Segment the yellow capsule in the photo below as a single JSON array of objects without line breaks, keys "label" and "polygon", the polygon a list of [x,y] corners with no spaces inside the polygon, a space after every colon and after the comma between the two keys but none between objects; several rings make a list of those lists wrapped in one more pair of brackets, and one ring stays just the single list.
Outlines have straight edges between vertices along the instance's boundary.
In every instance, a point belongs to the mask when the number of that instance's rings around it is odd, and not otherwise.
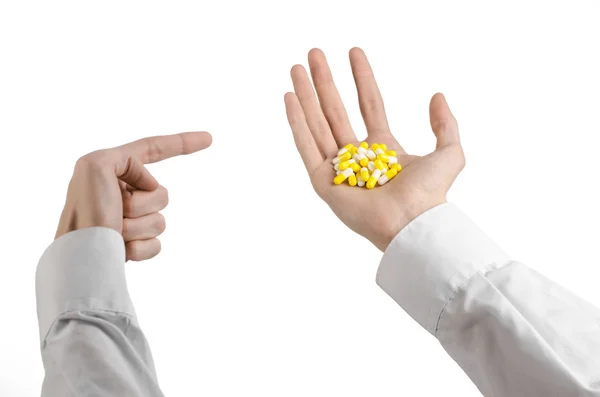
[{"label": "yellow capsule", "polygon": [[353,147],[355,146],[351,143],[350,143],[348,144],[343,148],[345,148],[349,150]]},{"label": "yellow capsule", "polygon": [[[383,170],[384,170],[385,167],[383,162],[379,159],[378,159],[374,162],[376,169]],[[341,166],[340,164],[340,169],[342,169]]]},{"label": "yellow capsule", "polygon": [[400,172],[402,169],[401,165],[399,163],[395,163],[391,165],[391,169],[395,169],[398,172]]},{"label": "yellow capsule", "polygon": [[369,172],[367,168],[362,168],[360,171],[360,177],[363,181],[367,182],[369,180],[370,176]]},{"label": "yellow capsule", "polygon": [[396,157],[397,155],[395,150],[386,150],[385,153],[386,155]]},{"label": "yellow capsule", "polygon": [[380,144],[379,148],[380,147],[383,151],[386,151],[387,149],[387,145],[385,144]]},{"label": "yellow capsule", "polygon": [[390,180],[397,175],[398,171],[396,169],[392,168],[393,169],[388,170],[385,174],[386,177]]},{"label": "yellow capsule", "polygon": [[352,155],[356,154],[358,150],[358,148],[353,146],[353,147],[350,148],[350,153],[351,151]]},{"label": "yellow capsule", "polygon": [[350,186],[356,186],[357,184],[357,179],[355,175],[353,174],[348,177],[348,182]]},{"label": "yellow capsule", "polygon": [[355,173],[360,171],[361,167],[358,163],[354,162],[356,163],[352,163],[350,167],[351,167],[351,168]]},{"label": "yellow capsule", "polygon": [[380,145],[376,143],[374,143],[371,148],[374,152],[378,150],[377,149],[381,148],[380,147]]},{"label": "yellow capsule", "polygon": [[389,161],[389,156],[385,154],[380,154],[376,157],[380,160],[385,163],[388,163]]},{"label": "yellow capsule", "polygon": [[363,149],[368,149],[369,147],[368,143],[366,142],[362,142],[360,145],[360,147],[365,148]]},{"label": "yellow capsule", "polygon": [[360,160],[360,164],[362,167],[366,167],[367,166],[369,161],[368,157],[365,157]]},{"label": "yellow capsule", "polygon": [[352,158],[352,155],[350,151],[348,151],[342,154],[343,155],[338,156],[340,161],[341,162],[349,160]]}]

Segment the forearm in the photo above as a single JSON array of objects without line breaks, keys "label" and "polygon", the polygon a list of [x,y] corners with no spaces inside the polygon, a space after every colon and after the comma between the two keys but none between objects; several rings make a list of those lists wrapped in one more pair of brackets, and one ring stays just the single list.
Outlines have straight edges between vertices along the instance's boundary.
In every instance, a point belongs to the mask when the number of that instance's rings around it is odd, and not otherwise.
[{"label": "forearm", "polygon": [[412,317],[437,338],[446,350],[486,396],[600,396],[600,311],[523,265],[514,261],[454,206],[445,204],[426,212],[402,230],[387,249],[378,272],[378,284],[408,312]]},{"label": "forearm", "polygon": [[82,396],[86,395],[109,396],[119,395],[136,396],[163,396],[158,387],[150,350],[145,338],[138,325],[134,309],[127,290],[124,270],[125,254],[123,240],[120,234],[108,228],[86,228],[67,234],[59,238],[47,249],[39,263],[36,278],[36,289],[42,356],[46,373],[42,391],[43,396],[67,395]]}]

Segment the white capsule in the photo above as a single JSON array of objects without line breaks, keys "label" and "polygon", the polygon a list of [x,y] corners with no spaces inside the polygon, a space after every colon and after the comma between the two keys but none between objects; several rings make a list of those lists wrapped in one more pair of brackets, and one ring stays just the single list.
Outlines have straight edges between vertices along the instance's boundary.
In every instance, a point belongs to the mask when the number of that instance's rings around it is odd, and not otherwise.
[{"label": "white capsule", "polygon": [[334,165],[334,169],[335,171],[339,171],[339,163]]},{"label": "white capsule", "polygon": [[360,158],[358,153],[355,153],[353,156],[353,160],[358,163],[359,161],[360,163]]},{"label": "white capsule", "polygon": [[365,186],[366,182],[361,178],[359,178],[361,177],[357,178],[357,184],[360,188],[361,187]]},{"label": "white capsule", "polygon": [[375,169],[376,168],[375,165],[373,161],[369,161],[367,168],[368,168],[370,172],[373,172]]},{"label": "white capsule", "polygon": [[381,170],[377,169],[375,169],[371,175],[371,177],[375,178],[378,181],[382,174]]},{"label": "white capsule", "polygon": [[388,177],[384,174],[378,179],[378,183],[379,185],[383,185],[385,184],[389,181]]},{"label": "white capsule", "polygon": [[398,163],[397,157],[393,156],[389,156],[389,159],[388,164],[390,165],[396,163]]},{"label": "white capsule", "polygon": [[381,154],[385,154],[385,151],[383,149],[379,148],[374,152],[378,155]]},{"label": "white capsule", "polygon": [[376,155],[374,151],[370,149],[369,149],[366,154],[367,157],[371,160],[375,160],[377,156]]},{"label": "white capsule", "polygon": [[364,155],[368,154],[367,153],[367,149],[363,148],[364,147],[359,147],[357,153]]},{"label": "white capsule", "polygon": [[348,150],[347,148],[343,148],[339,150],[337,154],[338,156],[338,157],[347,152]]}]

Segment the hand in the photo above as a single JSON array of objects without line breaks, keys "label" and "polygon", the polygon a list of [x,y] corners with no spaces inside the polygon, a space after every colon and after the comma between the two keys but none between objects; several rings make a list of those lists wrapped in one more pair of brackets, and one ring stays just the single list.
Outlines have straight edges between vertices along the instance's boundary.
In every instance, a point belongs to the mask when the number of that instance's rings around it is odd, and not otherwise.
[{"label": "hand", "polygon": [[101,226],[111,228],[122,234],[126,245],[126,259],[138,261],[152,258],[160,252],[161,246],[157,237],[165,230],[165,219],[158,211],[164,209],[168,202],[167,190],[159,184],[143,165],[156,162],[175,156],[189,154],[207,148],[212,142],[212,136],[206,132],[190,132],[173,135],[146,138],[115,148],[96,151],[84,156],[77,161],[72,179],[69,185],[65,207],[62,213],[55,239],[73,230],[96,226]]},{"label": "hand", "polygon": [[302,66],[296,65],[290,70],[295,93],[286,93],[285,98],[287,114],[296,145],[308,172],[315,191],[348,227],[366,238],[383,251],[399,231],[420,214],[446,201],[446,193],[464,166],[465,160],[460,142],[457,123],[442,94],[435,94],[431,100],[429,112],[431,127],[437,139],[436,150],[425,156],[408,155],[390,132],[382,98],[367,58],[361,49],[355,48],[350,51],[350,61],[358,93],[360,108],[368,133],[366,140],[369,144],[383,143],[398,153],[398,160],[404,169],[386,185],[369,190],[343,185],[334,186],[333,181],[335,174],[331,161],[339,149],[349,143],[359,144],[351,126],[342,101],[334,84],[324,53],[317,49],[311,50],[308,57],[311,74],[316,92],[316,96],[306,71]]}]

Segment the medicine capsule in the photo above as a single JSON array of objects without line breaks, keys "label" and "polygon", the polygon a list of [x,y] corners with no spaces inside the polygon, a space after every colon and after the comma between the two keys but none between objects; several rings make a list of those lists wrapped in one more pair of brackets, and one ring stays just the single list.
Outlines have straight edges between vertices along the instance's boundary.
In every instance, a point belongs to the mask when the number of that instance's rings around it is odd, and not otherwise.
[{"label": "medicine capsule", "polygon": [[357,153],[360,154],[366,155],[367,153],[368,146],[367,148],[365,148],[361,146],[357,149]]},{"label": "medicine capsule", "polygon": [[350,150],[350,151],[352,154],[356,154],[358,150],[358,148],[353,146]]},{"label": "medicine capsule", "polygon": [[343,147],[349,150],[353,147],[355,146],[351,143],[348,144]]},{"label": "medicine capsule", "polygon": [[380,147],[384,152],[387,151],[387,145],[385,144],[380,144]]},{"label": "medicine capsule", "polygon": [[356,173],[360,171],[361,167],[357,162],[351,164],[351,169]]},{"label": "medicine capsule", "polygon": [[[380,160],[378,159],[374,161],[375,168],[379,169],[380,170],[384,170],[385,168],[384,163]],[[340,169],[344,170],[343,169],[342,166],[340,164]]]},{"label": "medicine capsule", "polygon": [[369,149],[366,154],[367,157],[371,160],[375,160],[377,156],[376,155],[374,151],[370,149]]},{"label": "medicine capsule", "polygon": [[394,158],[397,154],[395,150],[387,150],[386,149],[385,154],[389,156],[394,156]]},{"label": "medicine capsule", "polygon": [[388,156],[389,160],[388,159],[388,164],[391,164],[398,163],[397,157],[393,156]]},{"label": "medicine capsule", "polygon": [[338,185],[345,181],[346,179],[350,177],[350,175],[354,175],[352,169],[348,168],[338,174],[334,179],[334,184]]},{"label": "medicine capsule", "polygon": [[357,184],[360,188],[361,187],[365,186],[366,182],[361,178],[357,178]]},{"label": "medicine capsule", "polygon": [[334,165],[334,170],[336,171],[340,171],[340,165],[339,163]]},{"label": "medicine capsule", "polygon": [[368,149],[369,146],[367,142],[361,142],[360,147],[365,148],[363,149]]},{"label": "medicine capsule", "polygon": [[345,148],[342,148],[338,151],[337,156],[339,156],[347,152],[348,150],[348,149],[344,147]]},{"label": "medicine capsule", "polygon": [[348,177],[348,182],[350,186],[356,186],[358,181],[357,180],[356,176],[353,174]]},{"label": "medicine capsule", "polygon": [[343,160],[340,164],[339,162],[339,169],[343,171],[344,170],[350,167],[355,161],[352,159],[344,161]]},{"label": "medicine capsule", "polygon": [[365,167],[362,167],[360,171],[360,179],[361,179],[366,182],[367,182],[370,176],[369,170]]},{"label": "medicine capsule", "polygon": [[378,150],[380,146],[379,144],[375,143],[373,144],[372,144],[371,148],[374,152]]},{"label": "medicine capsule", "polygon": [[383,185],[397,175],[397,171],[395,169],[391,169],[388,171],[378,179],[378,183],[379,185]]},{"label": "medicine capsule", "polygon": [[374,187],[378,180],[381,175],[381,170],[377,169],[372,173],[372,174],[366,184],[366,186],[368,189],[372,189]]},{"label": "medicine capsule", "polygon": [[376,168],[374,163],[373,161],[369,161],[367,165],[368,170],[371,172],[373,172],[375,169]]},{"label": "medicine capsule", "polygon": [[336,157],[332,160],[333,164],[337,164],[344,161],[348,160],[352,158],[352,154],[348,151],[347,151],[343,153],[343,154]]},{"label": "medicine capsule", "polygon": [[389,156],[388,156],[385,154],[379,154],[377,158],[383,162],[385,163],[389,163]]},{"label": "medicine capsule", "polygon": [[360,164],[362,167],[366,167],[368,165],[369,161],[368,157],[365,156],[365,157],[360,160]]},{"label": "medicine capsule", "polygon": [[386,154],[385,153],[384,151],[381,147],[376,150],[375,151],[376,155]]},{"label": "medicine capsule", "polygon": [[401,165],[398,163],[393,163],[395,164],[391,164],[391,169],[395,169],[398,172],[400,172],[402,169]]}]

